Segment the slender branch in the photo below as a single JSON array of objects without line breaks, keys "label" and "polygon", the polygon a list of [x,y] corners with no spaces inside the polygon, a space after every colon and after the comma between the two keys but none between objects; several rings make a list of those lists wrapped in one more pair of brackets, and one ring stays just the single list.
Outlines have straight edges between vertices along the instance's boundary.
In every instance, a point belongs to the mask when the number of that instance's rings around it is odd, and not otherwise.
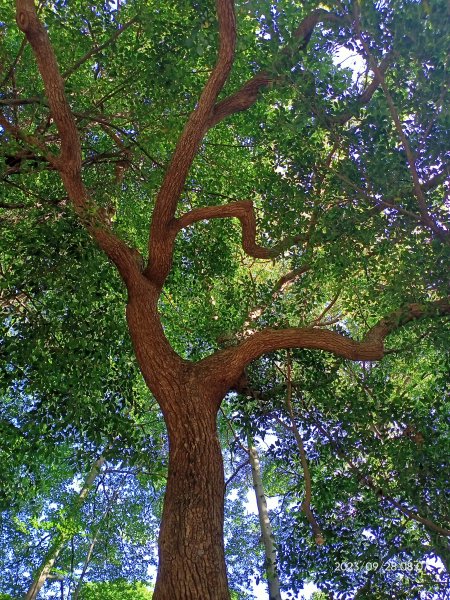
[{"label": "slender branch", "polygon": [[[102,523],[106,518],[109,514],[115,503],[119,494],[120,488],[121,487],[117,487],[112,496],[109,500],[107,506],[106,510],[102,516],[95,530],[83,565],[82,570],[72,597],[72,600],[78,600],[78,599],[87,569],[92,558],[92,555],[100,533]],[[122,481],[126,478],[124,477]]]},{"label": "slender branch", "polygon": [[424,220],[422,216],[413,212],[403,208],[396,203],[389,201],[384,200],[380,198],[376,198],[366,192],[366,191],[355,184],[346,176],[335,171],[334,175],[351,187],[361,196],[377,206],[380,205],[393,210],[406,216],[416,221],[423,222],[426,226],[430,225]]},{"label": "slender branch", "polygon": [[[302,265],[304,266],[292,270],[281,277],[279,279],[275,284],[271,292],[270,297],[272,301],[276,300],[284,291],[287,287],[291,285],[303,274],[312,268],[308,265]],[[253,308],[249,313],[247,318],[242,327],[242,331],[246,332],[254,321],[261,316],[268,307],[268,303],[264,304],[261,304]]]},{"label": "slender branch", "polygon": [[126,23],[118,28],[109,39],[99,46],[95,46],[82,57],[73,64],[68,70],[64,72],[62,76],[66,80],[81,66],[93,56],[99,53],[106,48],[116,41],[119,36],[132,25],[137,22],[138,18],[139,17],[135,16]]},{"label": "slender branch", "polygon": [[0,200],[0,209],[13,210],[26,208],[28,205],[25,203],[10,203],[12,204],[1,202]]},{"label": "slender branch", "polygon": [[113,129],[121,134],[140,150],[150,161],[160,168],[164,168],[164,165],[148,153],[146,149],[125,130],[122,128],[114,124],[107,118],[99,115],[91,115],[87,113],[80,113],[74,112],[73,115],[80,119],[84,119],[99,123],[102,127],[106,128],[104,130],[109,136],[114,135],[113,132],[108,132],[108,129]]},{"label": "slender branch", "polygon": [[225,489],[239,473],[241,470],[249,464],[249,459],[247,458],[237,466],[233,473],[229,476],[225,483]]},{"label": "slender branch", "polygon": [[425,525],[429,529],[446,537],[450,537],[450,530],[442,527],[438,525],[429,519],[423,517],[416,512],[404,506],[389,494],[381,487],[375,484],[371,477],[364,474],[346,455],[342,450],[338,441],[330,434],[314,419],[315,425],[329,440],[335,448],[338,456],[348,464],[352,472],[357,476],[359,481],[375,492],[378,496],[383,498],[390,504],[410,519]]},{"label": "slender branch", "polygon": [[6,119],[2,113],[0,113],[0,126],[17,140],[23,142],[32,148],[37,149],[44,153],[46,159],[52,164],[54,163],[56,157],[52,154],[47,151],[45,145],[37,137],[24,134],[19,128],[11,123]]},{"label": "slender branch", "polygon": [[339,297],[342,290],[340,287],[332,299],[325,307],[322,311],[319,316],[312,321],[312,324],[316,326],[320,325],[322,322],[322,320],[329,311],[330,311],[337,301]]},{"label": "slender branch", "polygon": [[318,545],[322,545],[325,540],[321,529],[311,509],[312,489],[311,477],[308,464],[304,443],[297,426],[292,404],[292,389],[291,366],[291,357],[288,350],[287,357],[287,367],[286,380],[287,388],[286,390],[285,405],[291,421],[291,428],[299,450],[301,463],[304,476],[305,490],[305,497],[301,505],[303,511],[311,526],[315,541]]},{"label": "slender branch", "polygon": [[13,74],[16,67],[22,56],[27,43],[27,39],[25,38],[21,41],[21,45],[17,54],[9,69],[1,83],[1,87],[3,87],[8,80],[10,79]]},{"label": "slender branch", "polygon": [[354,13],[355,17],[355,29],[370,65],[376,77],[378,78],[386,100],[391,116],[405,152],[413,183],[414,190],[417,202],[422,219],[429,227],[441,240],[446,241],[449,237],[448,233],[439,226],[429,214],[424,193],[420,181],[415,162],[415,157],[401,123],[399,115],[388,87],[383,73],[378,66],[373,56],[370,51],[369,46],[361,30],[360,22],[359,5],[355,2],[355,9]]},{"label": "slender branch", "polygon": [[87,552],[85,560],[83,565],[81,574],[74,591],[73,596],[72,595],[73,600],[78,600],[79,595],[87,569],[92,558],[93,551],[98,539],[98,533],[97,531],[92,539]]},{"label": "slender branch", "polygon": [[222,415],[236,442],[244,452],[246,454],[248,454],[248,448],[243,445],[239,437],[234,430],[234,429],[230,421],[221,407],[220,411]]},{"label": "slender branch", "polygon": [[0,105],[7,106],[17,106],[35,104],[41,104],[46,105],[44,99],[36,96],[37,97],[21,98],[12,98],[0,99]]},{"label": "slender branch", "polygon": [[429,191],[434,189],[448,178],[450,177],[450,164],[446,163],[448,164],[444,164],[442,171],[441,171],[422,184],[422,189],[425,191]]}]

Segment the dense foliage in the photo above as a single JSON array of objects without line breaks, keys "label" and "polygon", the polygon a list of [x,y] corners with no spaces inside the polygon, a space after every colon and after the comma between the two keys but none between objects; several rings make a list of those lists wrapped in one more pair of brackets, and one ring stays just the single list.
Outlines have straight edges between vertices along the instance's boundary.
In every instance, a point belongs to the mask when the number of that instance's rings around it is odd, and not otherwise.
[{"label": "dense foliage", "polygon": [[[305,582],[313,581],[327,598],[445,598],[450,562],[449,480],[445,462],[450,450],[448,320],[437,317],[436,304],[449,296],[448,174],[449,170],[448,55],[450,12],[445,0],[331,1],[236,1],[238,36],[235,64],[220,98],[225,98],[264,69],[269,81],[248,110],[231,115],[206,133],[187,177],[177,212],[251,198],[255,206],[260,244],[281,249],[271,262],[251,258],[243,251],[238,220],[212,218],[186,227],[177,236],[173,266],[158,304],[166,337],[180,356],[196,362],[218,349],[234,345],[259,327],[325,327],[356,339],[402,305],[417,306],[430,317],[398,328],[387,339],[387,354],[379,363],[353,362],[317,350],[278,351],[255,361],[221,407],[219,429],[228,481],[225,533],[230,585],[236,598],[251,598],[252,580],[265,576],[257,517],[246,510],[251,483],[247,452],[249,435],[256,440],[261,457],[266,494],[273,497],[272,524],[278,549],[279,575],[286,597],[297,597]],[[42,596],[80,599],[150,597],[143,584],[155,576],[157,534],[167,470],[168,447],[162,416],[135,363],[124,315],[126,291],[114,268],[92,240],[72,208],[60,178],[42,148],[56,152],[60,142],[30,47],[16,25],[13,4],[0,4],[0,357],[0,452],[1,474],[0,591],[19,599],[26,592],[42,560],[61,541],[61,549]],[[217,55],[217,21],[213,3],[132,1],[116,4],[57,0],[38,5],[59,63],[81,141],[84,183],[114,231],[146,257],[148,229],[156,194],[186,118],[194,108]],[[293,36],[300,23],[317,8],[337,16],[317,23],[307,40]],[[100,456],[104,462],[85,499],[79,500],[84,481]],[[312,519],[305,513],[305,480],[310,478]],[[312,533],[312,520],[324,536],[322,545]]]}]

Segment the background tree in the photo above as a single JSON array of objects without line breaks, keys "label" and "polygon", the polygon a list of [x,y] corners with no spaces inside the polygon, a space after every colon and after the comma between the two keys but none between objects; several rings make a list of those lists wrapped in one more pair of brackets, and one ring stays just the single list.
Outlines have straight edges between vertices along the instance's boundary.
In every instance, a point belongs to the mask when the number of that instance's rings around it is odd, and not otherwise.
[{"label": "background tree", "polygon": [[103,599],[108,600],[125,599],[129,598],[129,600],[151,600],[152,594],[150,590],[144,585],[140,584],[130,585],[126,580],[117,580],[115,581],[97,584],[89,584],[84,587],[81,595],[80,596],[81,600],[99,600]]},{"label": "background tree", "polygon": [[[17,0],[18,35],[11,7],[2,7],[2,81],[0,127],[4,165],[2,196],[2,305],[5,311],[1,350],[5,356],[2,373],[5,403],[13,411],[4,424],[17,444],[26,420],[49,428],[53,445],[74,430],[82,450],[117,439],[131,458],[148,451],[141,428],[157,400],[167,426],[169,443],[169,470],[159,543],[159,568],[154,598],[229,598],[222,538],[224,479],[215,416],[228,391],[245,387],[249,364],[262,373],[268,364],[267,353],[287,348],[313,349],[310,371],[323,378],[326,350],[345,362],[383,360],[379,380],[365,382],[355,366],[337,374],[342,389],[340,415],[328,415],[314,396],[314,425],[296,424],[298,399],[285,364],[283,386],[291,391],[280,420],[291,428],[293,448],[300,452],[305,494],[297,512],[307,518],[314,485],[308,482],[307,443],[301,451],[302,427],[313,427],[312,433],[325,444],[343,461],[347,453],[333,441],[336,430],[350,438],[365,427],[382,438],[404,430],[416,453],[433,430],[442,431],[442,414],[422,387],[411,393],[410,409],[398,414],[379,390],[396,379],[406,385],[412,359],[400,351],[398,361],[384,358],[387,337],[396,352],[412,345],[417,354],[425,344],[429,376],[433,356],[443,360],[443,316],[448,315],[448,230],[445,207],[448,117],[443,108],[447,91],[448,7],[443,3],[393,2],[360,6],[358,2],[309,3],[236,3],[237,37],[233,2],[222,0],[201,9],[193,3],[162,4],[157,13],[143,2],[129,1],[113,12],[108,5],[87,8],[81,3],[52,2],[36,8],[32,0]],[[422,485],[404,501],[400,485],[387,493],[402,515],[428,528],[433,551],[444,557],[449,518],[440,509],[442,479],[427,470],[410,469]],[[355,81],[350,71],[336,67],[331,54],[342,47],[361,55],[366,69]],[[328,581],[331,561],[322,573],[316,547],[308,559],[318,581]],[[331,500],[318,512],[342,516],[337,483]],[[396,461],[419,457],[400,443],[392,450]],[[123,316],[124,302],[134,352],[148,391],[137,373]],[[352,591],[361,582],[344,576],[336,585]],[[357,381],[362,404],[348,404]],[[392,477],[392,454],[381,466],[386,477]],[[430,459],[443,456],[439,443],[435,454],[427,447]],[[385,556],[391,557],[392,538],[387,537]],[[439,368],[436,381],[443,385],[445,367]],[[379,490],[372,472],[365,482]],[[350,472],[361,466],[349,456]],[[425,436],[426,414],[433,416]],[[386,413],[376,414],[383,399]],[[363,512],[378,510],[369,502]],[[118,277],[104,256],[116,265]],[[154,447],[163,453],[165,441]]]}]

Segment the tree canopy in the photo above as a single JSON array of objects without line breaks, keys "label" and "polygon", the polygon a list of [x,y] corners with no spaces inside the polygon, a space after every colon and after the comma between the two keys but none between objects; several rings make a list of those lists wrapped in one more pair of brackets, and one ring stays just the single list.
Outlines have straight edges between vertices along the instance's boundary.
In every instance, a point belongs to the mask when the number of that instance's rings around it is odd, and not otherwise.
[{"label": "tree canopy", "polygon": [[[284,597],[297,597],[305,582],[313,581],[325,598],[444,598],[450,564],[449,477],[445,462],[449,452],[449,168],[448,55],[450,11],[444,0],[330,1],[164,1],[155,6],[146,0],[90,3],[79,0],[21,1],[0,4],[0,370],[0,440],[1,478],[0,592],[22,598],[44,572],[41,596],[77,599],[150,597],[146,585],[154,581],[159,523],[169,523],[162,496],[179,469],[188,477],[201,443],[207,406],[215,406],[225,479],[225,552],[231,597],[252,598],[252,580],[264,578],[268,561],[257,516],[246,509],[252,485],[252,446],[258,454],[276,551],[276,572]],[[213,494],[224,497],[218,461],[211,470],[212,491],[200,510],[222,517]],[[173,502],[190,514],[194,495],[188,485]],[[154,600],[170,598],[168,578],[161,574]],[[192,404],[182,404],[188,381],[192,387]]]}]

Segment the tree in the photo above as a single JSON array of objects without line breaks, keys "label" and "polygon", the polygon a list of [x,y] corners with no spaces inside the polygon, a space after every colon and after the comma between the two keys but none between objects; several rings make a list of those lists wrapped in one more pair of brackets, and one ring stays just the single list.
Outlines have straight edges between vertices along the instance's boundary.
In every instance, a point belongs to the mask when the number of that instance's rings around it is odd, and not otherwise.
[{"label": "tree", "polygon": [[80,597],[81,600],[99,600],[103,599],[108,600],[125,599],[129,598],[131,600],[151,600],[152,594],[146,586],[138,583],[131,586],[128,582],[121,580],[114,581],[96,584],[89,584],[83,587]]},{"label": "tree", "polygon": [[[105,5],[94,9],[87,20],[81,7],[57,1],[38,13],[33,0],[16,0],[16,23],[25,36],[5,73],[0,124],[5,151],[5,228],[31,232],[30,221],[20,221],[9,212],[29,209],[33,219],[53,203],[52,222],[47,227],[71,250],[57,264],[77,265],[77,245],[85,236],[65,206],[67,198],[84,228],[116,268],[127,291],[126,318],[135,356],[144,380],[163,413],[169,440],[169,469],[159,540],[159,568],[153,598],[229,598],[223,543],[224,474],[216,427],[217,413],[228,391],[242,387],[248,365],[276,350],[298,348],[329,352],[348,361],[382,361],[388,336],[400,338],[407,325],[423,336],[422,323],[450,314],[446,276],[449,237],[443,195],[447,166],[445,144],[448,123],[442,109],[445,97],[445,7],[396,1],[379,5],[333,2],[329,11],[315,2],[279,5],[236,3],[241,38],[237,38],[234,2],[221,0],[201,11],[195,3],[183,2],[175,12],[169,2],[155,15],[144,3],[127,2],[113,17]],[[368,68],[362,82],[351,83],[351,73],[334,68],[329,52],[336,44],[361,54]],[[26,295],[18,284],[8,286],[6,306],[33,305],[37,296],[49,303],[53,296],[40,282]],[[69,65],[68,49],[78,41],[85,47],[87,32],[94,40],[83,56]],[[11,346],[18,355],[22,346],[14,322],[6,320]],[[53,267],[36,232],[33,241],[43,254],[44,280]],[[93,338],[104,348],[105,322],[99,314]],[[180,85],[171,85],[178,51],[187,61],[179,70]],[[89,262],[92,281],[101,286],[95,265],[104,264],[96,253]],[[108,273],[109,300],[118,306],[117,282]],[[256,280],[251,269],[260,260],[273,260],[273,268],[261,268]],[[38,389],[47,386],[29,375],[26,362],[20,374]],[[6,371],[9,381],[18,381],[17,366],[11,361]],[[34,56],[46,94],[34,84]],[[68,315],[64,308],[54,322],[60,332]],[[123,59],[133,56],[131,77],[124,73]],[[238,251],[239,232],[229,220],[238,219],[243,238]],[[173,303],[187,309],[174,321]],[[24,202],[11,201],[11,192],[24,194]],[[117,347],[118,373],[126,371]],[[153,125],[158,108],[166,120]],[[68,18],[68,25],[58,33],[59,19]],[[142,169],[134,151],[149,161]],[[170,150],[159,141],[165,129]],[[112,81],[121,77],[119,98]],[[187,119],[175,113],[189,106]],[[127,40],[114,57],[115,43]],[[36,349],[26,345],[31,363]],[[97,32],[110,34],[101,44]],[[195,295],[202,294],[203,305],[196,304]],[[136,24],[139,33],[126,38]],[[236,56],[236,39],[243,40]],[[151,218],[147,237],[144,224]]]}]

